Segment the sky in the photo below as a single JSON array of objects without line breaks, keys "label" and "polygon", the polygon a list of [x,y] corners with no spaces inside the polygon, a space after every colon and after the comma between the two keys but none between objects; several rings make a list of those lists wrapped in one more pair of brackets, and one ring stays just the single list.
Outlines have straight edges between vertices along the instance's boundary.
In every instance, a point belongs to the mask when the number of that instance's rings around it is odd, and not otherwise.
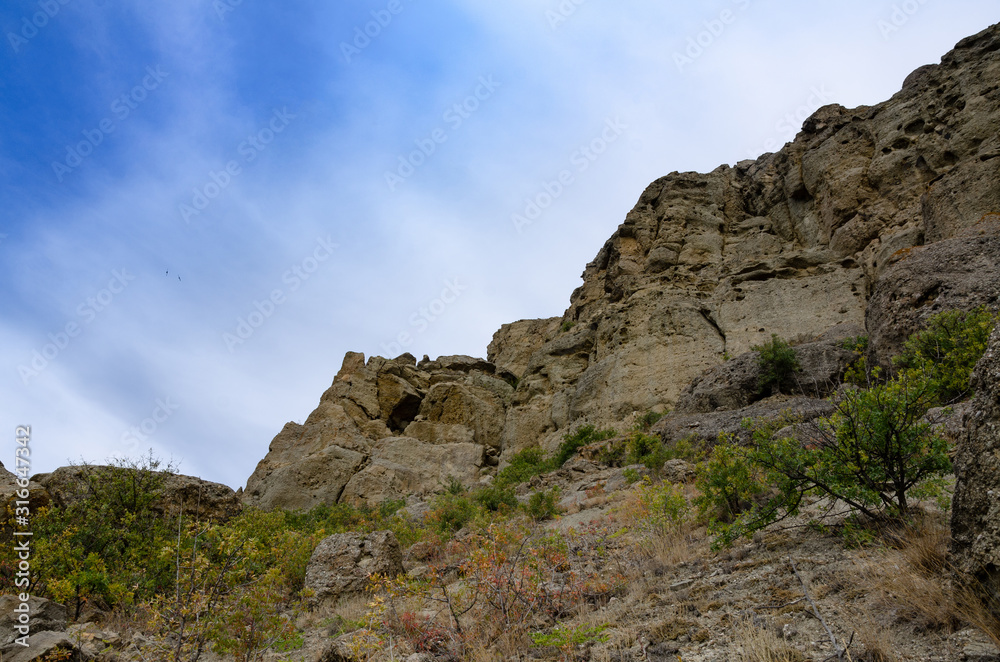
[{"label": "sky", "polygon": [[891,97],[914,68],[938,61],[955,43],[997,21],[996,2],[962,0],[850,0],[816,3],[756,0],[671,1],[511,0],[502,3],[414,0],[297,1],[185,0],[157,3],[128,0],[7,0],[0,11],[0,435],[0,462],[15,467],[15,427],[31,426],[31,474],[75,462],[99,463],[148,453],[174,464],[180,472],[240,488],[286,421],[304,422],[337,372],[347,350],[373,355],[484,355],[493,333],[506,321],[562,315],[582,272],[652,180],[674,171],[708,171],[780,148],[821,104],[870,105]]}]

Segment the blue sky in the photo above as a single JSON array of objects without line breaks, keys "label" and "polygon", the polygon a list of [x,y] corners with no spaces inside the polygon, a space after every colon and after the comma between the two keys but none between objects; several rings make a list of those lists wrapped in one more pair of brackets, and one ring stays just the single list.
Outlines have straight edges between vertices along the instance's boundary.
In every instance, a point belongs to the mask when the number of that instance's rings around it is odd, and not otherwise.
[{"label": "blue sky", "polygon": [[996,21],[994,2],[940,1],[805,3],[729,0],[700,3],[578,0],[285,2],[173,0],[169,3],[97,0],[10,0],[0,11],[0,265],[0,433],[8,431],[11,449],[0,460],[12,467],[15,425],[32,425],[33,471],[152,450],[188,473],[237,487],[243,484],[285,421],[303,421],[333,379],[345,352],[484,355],[492,334],[503,322],[562,314],[581,273],[650,181],[671,171],[706,171],[778,148],[821,103],[873,104],[892,96],[912,69],[936,61],[960,39]]}]

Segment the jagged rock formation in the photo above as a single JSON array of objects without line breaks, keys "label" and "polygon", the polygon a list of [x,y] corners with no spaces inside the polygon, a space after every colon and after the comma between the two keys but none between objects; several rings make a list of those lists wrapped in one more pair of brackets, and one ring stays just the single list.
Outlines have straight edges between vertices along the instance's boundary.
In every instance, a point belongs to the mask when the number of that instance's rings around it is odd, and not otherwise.
[{"label": "jagged rock formation", "polygon": [[953,500],[951,560],[958,570],[977,579],[992,598],[990,605],[1000,619],[1000,327],[993,332],[986,354],[977,365],[972,379],[977,395],[973,400],[967,418],[967,432],[959,439],[955,461],[956,486]]},{"label": "jagged rock formation", "polygon": [[[712,404],[710,376],[687,388],[699,375],[777,334],[806,346],[832,329],[875,328],[876,347],[888,351],[935,307],[901,318],[899,312],[913,303],[900,274],[933,270],[939,250],[953,256],[951,264],[996,269],[995,231],[976,225],[987,213],[1000,211],[1000,182],[997,177],[1000,130],[1000,26],[962,40],[938,65],[922,66],[905,79],[901,90],[885,103],[851,109],[829,104],[807,119],[797,137],[778,152],[707,173],[673,173],[652,183],[590,264],[563,317],[504,324],[489,346],[487,361],[458,356],[417,363],[409,354],[393,360],[352,354],[305,425],[287,424],[248,482],[244,501],[263,506],[301,507],[344,499],[373,502],[389,496],[433,492],[449,474],[469,483],[493,463],[529,446],[553,449],[568,430],[584,422],[606,425],[647,410],[663,411],[680,403],[691,411],[751,405],[755,397],[715,395],[722,399]],[[845,357],[829,344],[814,347],[817,376],[841,371]],[[973,295],[947,296],[938,307],[989,299],[992,280],[984,277]],[[958,277],[941,286],[920,289],[926,304],[970,279]],[[910,250],[939,241],[940,249]]]},{"label": "jagged rock formation", "polygon": [[468,485],[479,479],[480,469],[497,461],[505,410],[514,389],[509,382],[516,379],[511,373],[500,371],[490,362],[465,356],[447,356],[419,362],[409,354],[390,360],[374,356],[366,362],[363,354],[348,353],[336,378],[304,425],[288,423],[271,444],[268,454],[259,464],[247,484],[243,501],[263,507],[307,508],[317,504],[343,500],[376,504],[389,498],[428,494],[441,488],[452,477]]}]

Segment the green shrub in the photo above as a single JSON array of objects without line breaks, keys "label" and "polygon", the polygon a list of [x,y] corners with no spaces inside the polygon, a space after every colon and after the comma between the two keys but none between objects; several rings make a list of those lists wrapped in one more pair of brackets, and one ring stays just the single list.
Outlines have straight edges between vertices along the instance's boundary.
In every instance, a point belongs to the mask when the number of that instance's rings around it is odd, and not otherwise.
[{"label": "green shrub", "polygon": [[517,506],[517,500],[512,488],[494,484],[481,488],[474,493],[473,498],[484,510],[492,512],[500,511],[503,507],[512,508]]},{"label": "green shrub", "polygon": [[758,362],[760,369],[758,386],[761,391],[771,387],[772,392],[780,393],[781,386],[800,368],[794,349],[785,341],[779,338],[776,333],[771,335],[771,340],[751,348],[759,353]]},{"label": "green shrub", "polygon": [[427,517],[428,523],[442,534],[449,535],[454,533],[461,529],[476,517],[477,509],[473,500],[465,495],[444,494],[437,496]]},{"label": "green shrub", "polygon": [[711,461],[705,464],[699,473],[703,507],[714,521],[719,540],[724,544],[797,512],[804,496],[814,494],[835,498],[872,520],[903,517],[909,512],[911,492],[917,487],[924,497],[938,495],[942,485],[937,479],[951,470],[947,442],[921,419],[930,404],[922,381],[912,382],[904,376],[883,385],[846,391],[832,416],[814,423],[808,444],[775,433],[791,421],[744,422],[753,432],[753,443],[747,448],[717,445]]},{"label": "green shrub", "polygon": [[511,457],[509,465],[499,472],[495,478],[494,485],[504,487],[515,486],[528,480],[532,477],[550,470],[551,464],[546,460],[544,452],[539,448],[528,448],[517,453]]},{"label": "green shrub", "polygon": [[81,465],[80,480],[66,486],[64,492],[65,506],[41,509],[32,520],[37,559],[33,564],[43,594],[70,605],[78,617],[85,601],[94,600],[106,608],[144,598],[171,586],[171,565],[156,556],[163,537],[169,535],[171,526],[159,507],[164,481],[173,468],[162,464],[151,455],[139,460],[117,460],[108,466]]},{"label": "green shrub", "polygon": [[540,491],[532,493],[524,509],[526,513],[536,521],[539,521],[551,519],[559,513],[558,502],[560,494],[558,487],[554,487],[547,491]]},{"label": "green shrub", "polygon": [[665,414],[650,410],[641,416],[637,418],[633,428],[635,431],[648,432],[654,424],[660,420]]},{"label": "green shrub", "polygon": [[749,509],[757,496],[765,490],[760,470],[751,459],[749,449],[736,445],[731,438],[720,434],[719,443],[714,447],[710,456],[698,466],[695,483],[700,493],[694,502],[700,516],[712,525],[733,523],[737,517]]},{"label": "green shrub", "polygon": [[971,311],[945,311],[929,318],[926,328],[910,337],[905,343],[902,353],[893,360],[897,369],[911,380],[923,379],[927,385],[929,398],[936,404],[945,405],[960,401],[971,395],[970,379],[973,368],[986,350],[989,338],[998,316],[989,311],[984,305]]},{"label": "green shrub", "polygon": [[581,448],[592,443],[609,439],[617,435],[616,431],[612,429],[598,430],[592,425],[584,425],[573,433],[564,435],[563,441],[556,452],[553,461],[554,468],[560,467],[574,455]]}]

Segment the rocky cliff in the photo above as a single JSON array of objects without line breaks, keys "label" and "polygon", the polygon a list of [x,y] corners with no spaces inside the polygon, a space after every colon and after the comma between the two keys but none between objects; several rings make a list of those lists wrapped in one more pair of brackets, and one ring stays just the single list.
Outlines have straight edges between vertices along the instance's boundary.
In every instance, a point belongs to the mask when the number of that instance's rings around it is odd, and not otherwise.
[{"label": "rocky cliff", "polygon": [[[520,449],[538,445],[551,450],[567,430],[581,423],[614,424],[637,412],[673,408],[698,376],[775,334],[805,344],[832,330],[868,328],[873,360],[884,362],[904,337],[937,309],[996,302],[998,241],[990,215],[1000,209],[1000,27],[994,26],[962,41],[937,64],[916,69],[893,98],[872,107],[825,106],[807,119],[797,137],[778,152],[707,173],[673,173],[653,182],[589,265],[562,318],[507,323],[494,336],[485,361],[468,357],[369,359],[353,352],[304,425],[286,424],[249,480],[243,501],[261,506],[298,508],[339,500],[376,502],[385,498],[433,492],[453,477],[465,483],[487,480],[492,466]],[[834,347],[816,346],[817,361],[833,370],[842,369]]]}]

